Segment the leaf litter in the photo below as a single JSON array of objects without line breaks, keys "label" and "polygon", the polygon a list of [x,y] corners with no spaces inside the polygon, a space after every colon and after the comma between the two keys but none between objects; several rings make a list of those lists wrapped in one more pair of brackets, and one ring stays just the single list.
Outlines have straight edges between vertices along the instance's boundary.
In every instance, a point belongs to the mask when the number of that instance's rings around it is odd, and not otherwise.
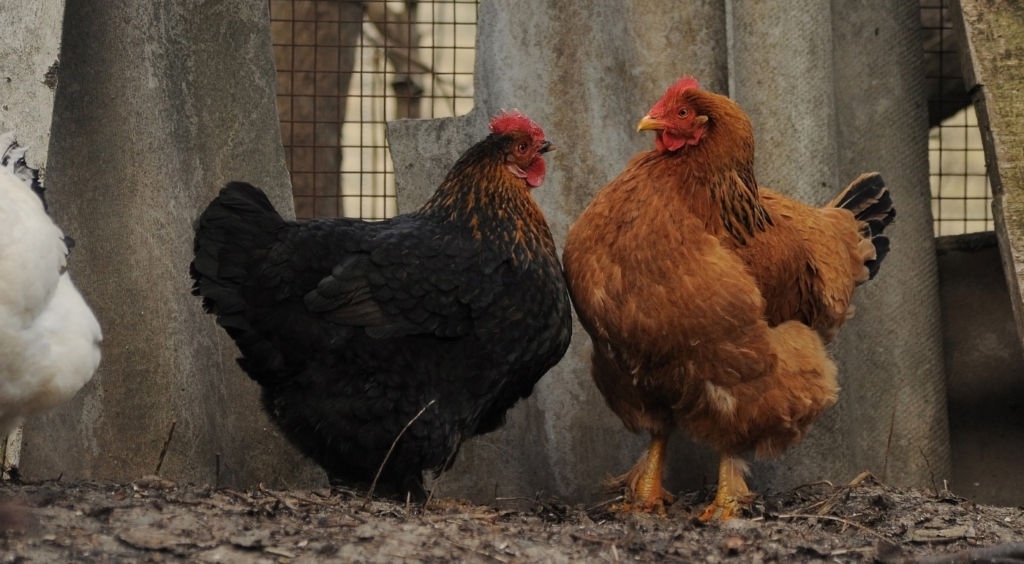
[{"label": "leaf litter", "polygon": [[653,561],[676,562],[879,562],[885,564],[912,562],[1024,562],[1024,508],[982,506],[947,492],[887,487],[866,473],[845,487],[821,482],[758,498],[745,516],[722,525],[705,525],[695,518],[709,498],[707,492],[682,494],[665,517],[607,513],[607,503],[592,507],[567,505],[554,498],[498,498],[493,505],[477,505],[451,500],[435,500],[427,506],[377,499],[367,502],[360,493],[338,488],[309,491],[237,490],[178,484],[153,475],[128,484],[85,482],[1,483],[0,493],[0,562],[198,562],[205,563],[422,562],[600,562]]}]

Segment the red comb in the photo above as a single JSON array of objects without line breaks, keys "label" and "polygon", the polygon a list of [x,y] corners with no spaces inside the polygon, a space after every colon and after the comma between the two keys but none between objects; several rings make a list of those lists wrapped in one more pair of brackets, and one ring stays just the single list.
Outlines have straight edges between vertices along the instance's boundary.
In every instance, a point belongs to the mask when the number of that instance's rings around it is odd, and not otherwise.
[{"label": "red comb", "polygon": [[699,89],[700,87],[698,82],[695,78],[688,76],[683,76],[667,90],[666,95],[676,96],[683,93],[685,91],[691,89]]},{"label": "red comb", "polygon": [[502,135],[514,130],[527,131],[535,141],[544,141],[544,133],[540,126],[528,117],[515,109],[511,114],[503,110],[500,114],[495,116],[490,122],[489,128],[492,133]]},{"label": "red comb", "polygon": [[664,111],[666,105],[675,101],[675,98],[682,94],[687,90],[692,89],[699,89],[699,83],[695,78],[688,76],[684,76],[671,86],[670,86],[661,99],[651,108],[650,115],[655,116],[660,116]]}]

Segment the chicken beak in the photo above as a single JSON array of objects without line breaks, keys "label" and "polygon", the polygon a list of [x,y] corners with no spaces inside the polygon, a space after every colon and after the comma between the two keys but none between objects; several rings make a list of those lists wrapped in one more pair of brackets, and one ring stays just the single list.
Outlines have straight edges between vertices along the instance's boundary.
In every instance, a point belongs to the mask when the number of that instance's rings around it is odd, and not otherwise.
[{"label": "chicken beak", "polygon": [[657,120],[653,118],[648,114],[642,118],[637,127],[637,131],[654,130],[661,130],[665,127]]},{"label": "chicken beak", "polygon": [[558,149],[550,142],[546,140],[542,142],[539,151],[540,155],[541,154],[552,151]]}]

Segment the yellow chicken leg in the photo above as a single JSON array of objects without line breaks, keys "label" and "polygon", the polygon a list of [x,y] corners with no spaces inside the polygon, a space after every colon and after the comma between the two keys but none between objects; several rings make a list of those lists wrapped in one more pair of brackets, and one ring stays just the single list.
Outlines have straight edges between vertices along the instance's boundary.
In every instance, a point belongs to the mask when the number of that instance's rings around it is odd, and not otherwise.
[{"label": "yellow chicken leg", "polygon": [[610,507],[611,511],[628,512],[636,512],[665,514],[665,506],[671,504],[675,498],[662,488],[662,480],[664,468],[664,461],[668,440],[668,435],[652,435],[651,443],[648,450],[641,458],[631,471],[616,480],[617,484],[628,487],[631,493],[630,502]]},{"label": "yellow chicken leg", "polygon": [[751,495],[743,477],[747,469],[747,464],[743,459],[723,453],[721,457],[718,486],[715,500],[707,507],[699,518],[705,522],[715,520],[723,522],[738,516],[739,508],[751,501]]}]

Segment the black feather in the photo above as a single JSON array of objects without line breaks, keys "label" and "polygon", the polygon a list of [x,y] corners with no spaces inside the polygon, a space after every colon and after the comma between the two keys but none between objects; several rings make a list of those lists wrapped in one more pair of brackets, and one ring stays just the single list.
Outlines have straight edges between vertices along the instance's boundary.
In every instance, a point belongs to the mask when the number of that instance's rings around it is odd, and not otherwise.
[{"label": "black feather", "polygon": [[[282,220],[261,190],[244,183],[229,183],[195,222],[194,259],[190,267],[195,292],[240,348],[242,369],[262,386],[264,408],[293,444],[325,468],[332,480],[358,486],[372,481],[399,431],[429,404],[398,442],[381,475],[377,492],[399,494],[421,492],[423,470],[441,471],[465,438],[496,429],[513,403],[530,394],[537,380],[563,356],[571,335],[570,305],[551,234],[542,221],[525,237],[507,237],[514,224],[531,218],[509,214],[519,206],[536,206],[524,188],[500,182],[523,182],[507,173],[500,151],[508,144],[493,135],[462,157],[435,196],[435,206],[377,223],[344,218],[298,222]],[[469,200],[494,199],[503,194],[524,199],[481,207],[462,207],[460,196],[472,189],[481,192]]]},{"label": "black feather", "polygon": [[888,237],[882,235],[872,238],[872,242],[875,248],[875,258],[864,262],[869,271],[871,280],[875,277],[880,267],[881,263],[888,254],[890,250],[890,245]]},{"label": "black feather", "polygon": [[890,243],[888,237],[882,235],[884,229],[894,221],[896,214],[890,194],[880,174],[876,173],[863,174],[847,187],[835,200],[832,206],[850,210],[856,219],[866,225],[866,236],[870,237],[875,250],[875,257],[864,262],[868,269],[872,280],[879,270],[881,263],[890,251]]}]

